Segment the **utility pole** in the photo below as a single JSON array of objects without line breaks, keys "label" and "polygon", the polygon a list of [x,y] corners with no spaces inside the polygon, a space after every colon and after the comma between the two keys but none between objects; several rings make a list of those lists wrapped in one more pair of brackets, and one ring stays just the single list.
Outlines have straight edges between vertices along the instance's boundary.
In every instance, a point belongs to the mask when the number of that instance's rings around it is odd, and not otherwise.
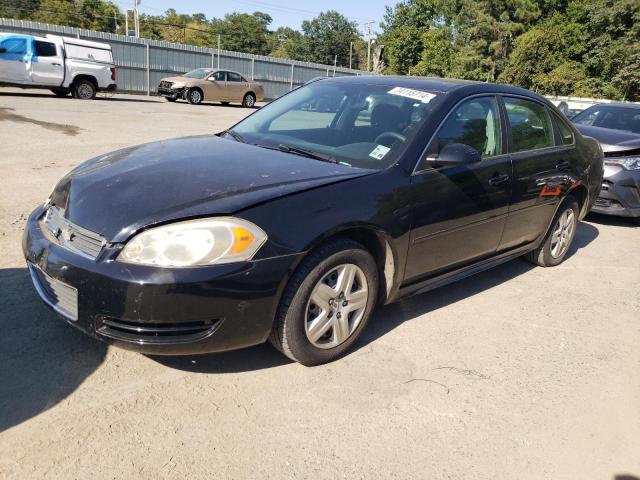
[{"label": "utility pole", "polygon": [[134,0],[134,19],[135,37],[138,38],[140,37],[139,15],[138,6],[139,6],[140,0]]},{"label": "utility pole", "polygon": [[114,13],[114,23],[115,31],[114,33],[118,34],[118,24],[117,15],[118,14]]},{"label": "utility pole", "polygon": [[335,77],[337,62],[337,53],[334,58],[334,63],[333,76]]},{"label": "utility pole", "polygon": [[365,34],[367,41],[368,46],[367,47],[367,71],[370,72],[371,70],[370,66],[371,64],[371,48],[372,30],[372,26],[374,23],[374,21],[368,21],[364,23],[365,30]]},{"label": "utility pole", "polygon": [[350,42],[349,60],[349,69],[352,69],[352,55],[353,45],[353,41]]},{"label": "utility pole", "polygon": [[219,33],[217,36],[217,69],[220,69],[220,54],[221,40],[221,36]]}]

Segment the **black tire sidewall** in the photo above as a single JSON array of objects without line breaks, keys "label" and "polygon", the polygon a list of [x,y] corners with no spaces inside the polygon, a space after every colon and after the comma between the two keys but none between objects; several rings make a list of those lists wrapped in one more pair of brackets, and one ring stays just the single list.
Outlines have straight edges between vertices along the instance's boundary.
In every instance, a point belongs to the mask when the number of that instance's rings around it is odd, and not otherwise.
[{"label": "black tire sidewall", "polygon": [[[281,331],[283,352],[303,365],[311,366],[329,362],[343,355],[358,339],[366,326],[377,301],[378,279],[377,267],[374,259],[364,248],[352,248],[336,252],[328,256],[315,265],[307,276],[297,285],[290,285],[291,288],[297,288],[293,300],[286,310],[282,332]],[[354,264],[361,268],[367,278],[369,297],[362,320],[351,336],[343,343],[331,349],[323,349],[313,346],[307,338],[305,328],[305,314],[309,298],[314,287],[326,274],[336,267],[348,263]]]},{"label": "black tire sidewall", "polygon": [[[91,82],[87,80],[81,79],[76,82],[74,86],[73,92],[73,96],[77,99],[86,100],[91,100],[95,98],[97,92],[96,89],[95,85]],[[92,90],[92,94],[90,98],[81,98],[78,93],[79,89],[83,84],[85,84],[89,86]]]},{"label": "black tire sidewall", "polygon": [[[579,205],[573,196],[566,198],[561,205],[553,219],[552,223],[540,253],[540,259],[545,266],[554,266],[562,263],[568,253],[571,249],[577,230],[578,225]],[[551,241],[554,229],[557,222],[561,215],[570,207],[574,213],[574,228],[567,248],[561,256],[556,258],[551,255]]]},{"label": "black tire sidewall", "polygon": [[[252,94],[248,93],[243,98],[242,105],[246,108],[250,108],[254,106],[256,101],[254,96]],[[249,97],[252,98],[253,102],[250,106],[247,102],[247,98]]]},{"label": "black tire sidewall", "polygon": [[[187,93],[186,97],[188,102],[193,105],[197,105],[201,104],[203,100],[203,96],[202,92],[197,89],[190,89]],[[196,102],[193,101],[191,95],[193,91],[196,91],[200,93],[200,101]]]}]

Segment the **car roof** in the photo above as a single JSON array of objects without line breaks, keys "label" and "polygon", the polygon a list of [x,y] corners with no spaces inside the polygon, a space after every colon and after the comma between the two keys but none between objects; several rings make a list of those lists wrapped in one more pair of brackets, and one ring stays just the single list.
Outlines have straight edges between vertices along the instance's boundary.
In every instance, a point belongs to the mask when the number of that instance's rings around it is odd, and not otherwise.
[{"label": "car roof", "polygon": [[636,103],[635,103],[614,102],[610,103],[603,103],[595,104],[587,108],[599,107],[603,107],[624,108],[631,108],[640,109],[640,104]]},{"label": "car roof", "polygon": [[403,76],[371,75],[353,76],[327,77],[332,81],[350,83],[362,83],[395,87],[396,86],[430,91],[444,93],[463,90],[465,94],[485,93],[506,94],[511,94],[525,96],[548,102],[541,96],[531,91],[518,87],[494,83],[457,79],[429,77]]}]

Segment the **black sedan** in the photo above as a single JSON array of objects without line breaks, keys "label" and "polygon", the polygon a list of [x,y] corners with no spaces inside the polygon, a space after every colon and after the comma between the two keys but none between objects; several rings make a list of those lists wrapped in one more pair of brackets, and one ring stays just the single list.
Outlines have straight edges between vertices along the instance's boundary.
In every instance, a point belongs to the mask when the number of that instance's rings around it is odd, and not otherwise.
[{"label": "black sedan", "polygon": [[[602,152],[597,142],[581,135],[548,101],[526,90],[498,85],[445,80],[387,77],[346,77],[317,80],[287,94],[219,135],[184,138],[126,148],[85,162],[60,180],[47,202],[30,214],[22,245],[35,288],[44,301],[70,323],[96,338],[127,348],[155,354],[188,354],[229,350],[270,341],[287,356],[308,366],[337,359],[358,340],[375,306],[438,287],[523,255],[540,266],[558,265],[567,255],[579,221],[590,209],[602,184]],[[319,102],[332,108],[314,108]]]},{"label": "black sedan", "polygon": [[630,218],[640,223],[640,104],[627,104],[603,104],[590,107],[572,119],[579,131],[585,135],[592,137],[599,141],[605,154],[604,180],[600,194],[594,203],[593,212]]}]

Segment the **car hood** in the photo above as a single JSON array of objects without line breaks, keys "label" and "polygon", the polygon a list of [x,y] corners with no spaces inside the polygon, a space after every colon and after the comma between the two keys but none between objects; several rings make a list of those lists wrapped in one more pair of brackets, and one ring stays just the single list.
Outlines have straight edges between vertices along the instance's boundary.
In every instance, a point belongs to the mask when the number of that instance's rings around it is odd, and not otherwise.
[{"label": "car hood", "polygon": [[591,137],[595,139],[600,143],[604,153],[607,154],[620,152],[622,153],[628,150],[633,150],[640,149],[640,134],[619,130],[575,124],[575,126],[583,135]]},{"label": "car hood", "polygon": [[122,242],[143,227],[179,219],[202,216],[232,214],[256,204],[301,191],[369,174],[375,171],[328,163],[291,154],[262,148],[211,135],[175,139],[136,146],[116,151],[85,162],[61,179],[51,196],[51,203],[65,209],[66,218],[80,226],[102,235],[110,242]]},{"label": "car hood", "polygon": [[172,76],[174,77],[169,77],[163,78],[159,81],[166,81],[174,83],[184,83],[182,84],[190,83],[194,83],[192,82],[199,80],[197,79],[181,76]]}]

